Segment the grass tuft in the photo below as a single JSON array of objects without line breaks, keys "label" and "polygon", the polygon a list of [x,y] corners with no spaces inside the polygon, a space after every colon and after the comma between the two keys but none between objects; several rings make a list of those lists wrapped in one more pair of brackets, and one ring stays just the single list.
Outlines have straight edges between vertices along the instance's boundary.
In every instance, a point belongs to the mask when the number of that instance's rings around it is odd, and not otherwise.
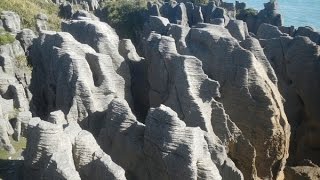
[{"label": "grass tuft", "polygon": [[23,28],[29,28],[33,30],[35,30],[36,20],[35,21],[35,16],[40,13],[45,13],[48,17],[48,25],[51,31],[52,30],[59,31],[61,28],[61,21],[59,17],[58,18],[58,13],[59,9],[57,5],[54,4],[49,2],[45,2],[45,0],[0,0],[0,12],[3,11],[11,11],[15,12],[20,16]]},{"label": "grass tuft", "polygon": [[3,45],[13,43],[15,41],[15,37],[9,33],[2,30],[0,30],[0,45]]}]

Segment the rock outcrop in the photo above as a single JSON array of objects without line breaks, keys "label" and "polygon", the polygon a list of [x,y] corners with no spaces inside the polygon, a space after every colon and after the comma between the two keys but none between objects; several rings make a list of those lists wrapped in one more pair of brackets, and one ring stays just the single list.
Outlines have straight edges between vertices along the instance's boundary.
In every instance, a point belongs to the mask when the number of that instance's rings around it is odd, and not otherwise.
[{"label": "rock outcrop", "polygon": [[73,20],[62,24],[62,30],[68,32],[73,35],[75,39],[82,43],[88,44],[95,50],[99,53],[105,54],[107,56],[112,60],[112,64],[116,73],[122,77],[125,80],[124,87],[119,89],[125,92],[120,96],[124,96],[132,108],[132,97],[130,87],[131,89],[131,78],[129,66],[125,59],[120,55],[119,50],[119,38],[115,31],[108,24],[95,20]]},{"label": "rock outcrop", "polygon": [[49,30],[47,22],[48,22],[48,18],[46,14],[41,13],[37,15],[36,18],[36,30],[39,32]]},{"label": "rock outcrop", "polygon": [[1,13],[1,17],[2,25],[5,30],[15,34],[19,32],[21,30],[21,26],[20,22],[21,22],[20,18],[15,12],[9,11],[2,11]]},{"label": "rock outcrop", "polygon": [[64,126],[60,123],[54,124],[42,120],[38,118],[33,118],[29,123],[27,135],[28,140],[25,155],[25,179],[75,179],[73,180],[82,179],[106,179],[122,180],[126,179],[122,168],[112,162],[111,158],[101,150],[91,133],[81,129],[76,122],[72,122]]},{"label": "rock outcrop", "polygon": [[146,128],[144,138],[144,151],[146,155],[146,161],[151,175],[150,179],[159,180],[178,179],[176,180],[191,179],[216,180],[221,180],[222,178],[217,167],[215,165],[211,159],[211,156],[209,152],[209,148],[205,139],[205,132],[199,128],[187,127],[185,123],[179,119],[176,113],[169,108],[162,105],[158,108],[152,109],[150,110],[146,120]]},{"label": "rock outcrop", "polygon": [[264,4],[264,9],[258,12],[252,9],[238,9],[238,13],[237,17],[242,20],[246,22],[248,26],[248,30],[253,33],[256,34],[261,24],[265,23],[276,26],[282,26],[283,23],[281,14],[279,14],[278,9],[278,4],[277,0],[273,1],[272,1],[265,3]]},{"label": "rock outcrop", "polygon": [[90,127],[90,122],[94,121],[97,111],[102,111],[106,109],[109,103],[115,96],[125,98],[125,82],[123,78],[116,73],[117,69],[114,64],[110,56],[98,53],[89,46],[78,42],[68,33],[44,32],[39,38],[35,40],[30,52],[30,56],[32,60],[33,68],[32,80],[30,89],[33,94],[33,104],[35,108],[33,111],[37,116],[44,118],[52,111],[57,109],[62,110],[67,117],[67,121],[79,121],[85,127]]},{"label": "rock outcrop", "polygon": [[108,154],[112,157],[113,161],[120,165],[126,172],[126,176],[130,179],[137,179],[146,180],[150,179],[150,174],[146,163],[143,148],[145,125],[139,122],[133,114],[126,101],[120,98],[116,98],[111,101],[108,108],[104,113],[99,124],[97,124],[100,130],[98,137],[98,141],[102,149]]},{"label": "rock outcrop", "polygon": [[9,140],[9,136],[13,135],[15,140],[19,140],[21,133],[21,126],[28,122],[32,115],[23,116],[25,117],[23,122],[21,122],[21,118],[19,118],[20,113],[29,113],[29,102],[31,98],[28,88],[30,81],[30,70],[27,64],[25,57],[25,53],[19,42],[17,40],[12,43],[0,46],[0,122],[0,140],[1,138],[0,148],[3,148],[13,154],[15,151]]},{"label": "rock outcrop", "polygon": [[[184,78],[193,81],[187,77],[180,76],[174,69],[176,65],[167,63],[178,63],[179,61],[175,55],[180,48],[175,49],[175,43],[185,42],[184,50],[179,53],[187,53],[195,56],[202,62],[204,71],[210,78],[218,81],[221,86],[220,90],[221,95],[217,94],[218,91],[213,91],[211,95],[203,95],[202,101],[206,102],[213,98],[219,98],[219,101],[223,104],[225,112],[235,124],[242,131],[244,138],[248,140],[249,144],[242,143],[243,148],[250,150],[252,160],[237,159],[237,162],[242,161],[247,161],[236,164],[244,174],[246,179],[259,177],[264,178],[275,178],[281,174],[288,156],[289,140],[290,131],[283,108],[281,96],[277,88],[276,82],[276,78],[269,63],[263,55],[262,51],[252,53],[243,49],[239,43],[230,34],[224,27],[214,25],[200,24],[197,26],[185,31],[175,31],[173,32],[185,32],[179,35],[173,34],[174,38],[178,37],[175,42],[172,38],[167,38],[156,35],[152,35],[148,38],[161,43],[157,46],[156,44],[149,44],[147,47],[153,48],[158,46],[159,52],[148,50],[146,52],[146,58],[151,60],[151,64],[149,70],[150,76],[162,80],[155,81],[149,77],[150,87],[150,105],[155,106],[163,103],[170,107],[177,112],[180,118],[185,121],[188,126],[198,126],[212,134],[210,128],[215,125],[208,124],[215,116],[204,118],[201,114],[208,114],[207,111],[200,111],[200,117],[205,119],[206,125],[187,123],[195,117],[199,118],[199,115],[192,115],[199,108],[192,108],[192,102],[186,102],[184,107],[184,100],[194,100],[195,97],[189,98],[185,95],[178,95],[186,90],[193,92],[187,86],[179,88],[180,85],[172,86],[176,83],[175,76],[178,76],[178,82],[182,83]],[[200,85],[190,84],[189,87],[198,87],[206,89],[215,89]],[[253,163],[251,168],[241,167],[241,164],[248,164],[248,162]],[[232,150],[238,151],[235,148],[230,148],[229,154],[236,159],[232,154]],[[211,107],[207,105],[206,109],[211,111]],[[189,69],[188,72],[194,72],[194,70]],[[210,85],[210,81],[203,84]],[[152,59],[156,60],[154,65]],[[258,48],[260,44],[255,44]],[[238,90],[243,88],[243,92]],[[186,29],[181,26],[180,29]],[[198,80],[194,82],[202,82]],[[268,144],[267,148],[264,144]],[[266,151],[271,153],[266,154]],[[264,112],[268,109],[267,113]]]},{"label": "rock outcrop", "polygon": [[292,155],[289,160],[289,165],[299,165],[302,160],[312,160],[313,163],[319,165],[320,161],[317,155],[319,153],[317,149],[320,143],[316,140],[319,132],[319,114],[317,108],[319,105],[319,97],[317,93],[319,90],[319,80],[314,77],[319,77],[318,64],[320,53],[319,46],[306,37],[297,37],[293,38],[289,37],[282,37],[264,40],[261,40],[266,55],[272,64],[279,78],[279,88],[286,100],[285,105],[286,114],[288,115],[292,129],[291,147],[290,152]]},{"label": "rock outcrop", "polygon": [[[320,179],[319,137],[320,125],[319,121],[320,61],[319,33],[308,27],[284,27],[275,1],[269,1],[259,13],[246,8],[246,3],[227,3],[220,0],[214,0],[202,5],[185,0],[149,2],[142,16],[151,15],[134,41],[139,46],[134,45],[130,39],[121,39],[113,28],[90,13],[99,7],[100,0],[55,1],[60,7],[60,16],[64,19],[61,32],[48,31],[47,17],[41,14],[36,17],[37,36],[31,29],[21,29],[19,16],[13,12],[3,11],[1,15],[0,28],[13,38],[0,47],[0,147],[12,153],[16,152],[10,140],[18,141],[27,137],[27,146],[21,157],[24,161],[22,178],[27,179],[82,179],[141,180],[198,179],[202,180],[305,179]],[[101,17],[105,9],[94,12]],[[81,6],[86,10],[73,11]]]}]

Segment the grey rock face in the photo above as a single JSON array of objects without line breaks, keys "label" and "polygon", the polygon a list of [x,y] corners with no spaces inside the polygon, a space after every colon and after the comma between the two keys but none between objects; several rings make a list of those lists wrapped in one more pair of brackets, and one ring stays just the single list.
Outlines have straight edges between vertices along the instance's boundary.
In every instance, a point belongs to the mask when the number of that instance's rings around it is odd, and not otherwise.
[{"label": "grey rock face", "polygon": [[287,27],[285,26],[280,26],[278,27],[281,32],[287,34],[291,36],[294,36],[294,34],[296,30],[295,30],[294,26]]},{"label": "grey rock face", "polygon": [[66,115],[68,122],[73,121],[81,121],[84,127],[89,127],[91,121],[95,121],[96,111],[102,111],[106,109],[110,101],[116,96],[125,98],[125,82],[123,78],[116,73],[116,69],[113,65],[111,57],[107,55],[97,53],[89,46],[78,42],[68,33],[63,33],[47,32],[42,34],[39,38],[35,40],[30,53],[33,65],[33,77],[30,89],[33,94],[33,101],[34,113],[41,117],[45,117],[52,111],[59,109]]},{"label": "grey rock face", "polygon": [[240,20],[230,20],[227,26],[226,27],[229,31],[231,35],[239,41],[242,41],[246,39],[246,36],[249,36],[249,34],[246,23]]},{"label": "grey rock face", "polygon": [[25,179],[70,179],[74,180],[87,179],[108,179],[121,180],[126,179],[122,168],[112,162],[111,158],[100,149],[92,135],[88,132],[83,130],[77,125],[73,123],[63,128],[62,124],[53,124],[42,120],[38,118],[34,118],[29,122],[27,138],[27,147],[25,153]]},{"label": "grey rock face", "polygon": [[261,24],[265,23],[268,24],[276,26],[282,26],[282,17],[280,13],[279,15],[277,4],[277,0],[276,1],[272,1],[265,3],[264,4],[264,9],[255,13],[251,11],[253,10],[247,9],[239,9],[238,12],[237,18],[239,18],[247,23],[249,32],[256,34]]},{"label": "grey rock face", "polygon": [[245,40],[241,42],[240,43],[241,46],[246,49],[253,53],[253,54],[258,61],[262,64],[263,64],[263,67],[269,78],[276,86],[278,83],[278,79],[275,72],[266,56],[265,55],[263,50],[259,42],[256,38],[247,36],[246,40]]},{"label": "grey rock face", "polygon": [[67,2],[65,2],[59,6],[59,16],[65,19],[70,19],[72,17],[73,13],[73,9],[71,3]]},{"label": "grey rock face", "polygon": [[[222,105],[212,99],[220,96],[218,88],[220,83],[210,80],[203,72],[200,61],[194,57],[190,56],[183,56],[178,54],[175,45],[174,39],[156,34],[151,34],[149,37],[147,47],[159,49],[155,51],[147,48],[146,58],[150,60],[149,73],[149,78],[150,90],[149,94],[150,104],[153,107],[157,107],[161,104],[168,106],[178,113],[178,115],[189,127],[199,127],[207,132],[207,139],[212,158],[222,175],[227,169],[232,169],[230,173],[222,178],[242,179],[242,174],[227,156],[224,148],[219,139],[220,137],[225,145],[236,139],[241,133],[224,113]],[[219,137],[214,134],[216,131]],[[208,91],[203,89],[211,89]],[[230,126],[227,127],[228,122]]]},{"label": "grey rock face", "polygon": [[282,26],[282,18],[281,14],[279,14],[277,9],[278,9],[277,1],[273,1],[272,3],[271,1],[267,3],[264,3],[264,9],[259,12],[257,16],[256,24],[255,25],[255,29],[252,30],[252,32],[256,33],[258,29],[262,23],[266,23],[271,24],[275,26]]},{"label": "grey rock face", "polygon": [[317,149],[320,144],[316,137],[318,136],[319,128],[319,113],[317,109],[319,105],[319,98],[318,94],[319,88],[319,76],[319,66],[317,62],[319,59],[319,46],[306,37],[297,37],[293,38],[287,37],[282,37],[278,38],[261,41],[266,55],[271,62],[279,78],[279,88],[286,100],[285,107],[286,112],[289,118],[292,129],[292,137],[290,153],[293,154],[289,160],[289,165],[299,165],[302,160],[309,159],[315,164],[320,165],[320,159],[316,154],[320,153]]},{"label": "grey rock face", "polygon": [[[29,100],[27,92],[28,86],[28,80],[30,76],[30,70],[27,68],[18,66],[19,61],[21,57],[25,58],[24,51],[20,45],[19,41],[16,41],[11,44],[8,44],[0,46],[0,122],[0,140],[1,138],[0,148],[3,148],[13,154],[15,151],[9,140],[9,136],[13,135],[14,140],[19,140],[22,133],[22,126],[24,125],[19,118],[19,114],[23,112],[28,114],[29,108]],[[23,80],[19,79],[24,76]],[[13,125],[12,127],[11,123],[9,121],[11,121]],[[20,60],[23,61],[24,59]]]},{"label": "grey rock face", "polygon": [[218,180],[222,179],[217,168],[211,159],[208,146],[205,139],[203,131],[199,128],[186,127],[186,124],[178,118],[177,114],[169,108],[161,105],[159,108],[152,109],[150,110],[146,120],[146,125],[144,147],[144,151],[147,157],[147,164],[151,175],[151,179],[157,180],[176,179],[195,179]]},{"label": "grey rock face", "polygon": [[17,34],[16,39],[19,40],[19,41],[25,52],[27,52],[30,46],[32,45],[33,41],[36,37],[35,33],[30,29],[24,29],[19,33]]},{"label": "grey rock face", "polygon": [[11,126],[7,118],[4,117],[2,108],[1,104],[3,104],[3,100],[1,96],[0,99],[0,146],[1,150],[2,148],[4,149],[10,153],[15,153],[15,150],[11,143],[9,139],[8,132],[10,130],[7,128]]},{"label": "grey rock face", "polygon": [[124,86],[122,90],[124,94],[123,95],[132,108],[132,97],[130,89],[131,87],[131,79],[129,65],[125,60],[119,53],[119,37],[111,27],[107,24],[99,21],[87,20],[73,20],[67,23],[63,23],[62,26],[63,31],[66,31],[73,35],[75,39],[82,43],[88,44],[99,53],[105,54],[112,60],[112,64],[116,73],[122,77],[125,81]]},{"label": "grey rock face", "polygon": [[146,116],[149,108],[149,97],[145,95],[149,93],[148,73],[148,69],[149,61],[139,56],[136,52],[136,50],[130,39],[124,39],[120,41],[119,46],[119,52],[125,59],[128,63],[130,68],[131,78],[131,89],[133,98],[135,115],[136,115],[140,122],[144,122]]},{"label": "grey rock face", "polygon": [[160,33],[162,34],[166,34],[168,30],[167,24],[168,25],[170,23],[168,19],[163,17],[155,16],[150,16],[149,19],[144,26],[144,32],[146,35],[147,36],[151,31],[155,31]]},{"label": "grey rock face", "polygon": [[125,169],[128,179],[137,179],[146,180],[150,179],[149,174],[147,170],[147,166],[145,162],[145,157],[144,153],[143,148],[145,125],[137,121],[135,116],[134,116],[125,100],[117,98],[110,103],[108,108],[105,112],[102,121],[99,125],[100,130],[99,134],[98,139],[99,144],[104,151],[111,156],[114,162],[115,162]]},{"label": "grey rock face", "polygon": [[[182,52],[179,47],[177,50],[181,53],[188,52],[189,55],[193,55],[202,61],[204,71],[209,77],[218,81],[221,86],[220,90],[221,94],[220,102],[222,102],[226,114],[243,133],[243,137],[238,134],[237,144],[234,146],[230,144],[229,154],[240,163],[237,164],[246,179],[254,179],[258,177],[274,177],[278,176],[278,172],[282,172],[285,163],[288,156],[289,128],[283,108],[281,96],[277,88],[275,75],[271,70],[270,65],[266,60],[261,49],[252,53],[244,49],[231,35],[228,30],[221,26],[204,24],[200,24],[187,31],[186,35],[173,35],[174,38],[178,37],[175,42],[169,38],[160,38],[160,35],[154,35],[148,39],[162,42],[159,46],[160,52],[152,51],[147,51],[152,55],[146,55],[147,59],[164,59],[154,65],[155,69],[153,72],[161,77],[162,81],[150,82],[150,89],[155,91],[150,98],[151,101],[162,103],[163,100],[166,105],[172,108],[179,116],[183,120],[189,125],[184,116],[181,106],[176,105],[184,98],[173,99],[177,97],[171,87],[174,81],[172,74],[177,74],[177,72],[173,71],[175,66],[167,64],[172,57],[177,53],[174,44],[184,40],[186,45]],[[257,129],[255,133],[260,134],[253,136],[247,129]],[[265,154],[266,148],[275,153],[271,157],[270,154]],[[216,133],[223,142],[229,142],[223,138],[222,134]],[[277,132],[276,135],[265,129],[272,129]],[[247,47],[253,46],[260,47],[256,43]],[[240,147],[248,150],[244,151],[239,150]],[[177,89],[178,94],[184,90]],[[158,46],[150,44],[149,47],[156,47]],[[180,84],[184,78],[179,78]],[[161,52],[168,52],[168,54],[161,54]],[[198,108],[191,108],[192,112]],[[264,112],[268,108],[268,115]],[[280,144],[271,142],[284,142]],[[269,167],[275,166],[277,170]],[[238,133],[232,132],[233,136]],[[149,68],[153,67],[152,62]],[[239,88],[244,90],[239,92]],[[190,100],[195,98],[185,98]],[[187,103],[189,108],[191,103]],[[255,114],[255,119],[251,114]],[[198,125],[204,130],[202,125]],[[220,97],[220,96],[210,96],[213,97]],[[179,62],[175,60],[171,62]],[[267,142],[268,146],[264,146]],[[264,166],[260,166],[261,162]],[[252,126],[254,121],[254,128]],[[152,106],[156,105],[151,103]]]},{"label": "grey rock face", "polygon": [[7,11],[2,11],[1,13],[1,17],[2,25],[5,30],[15,34],[19,32],[21,29],[21,21],[19,15],[18,16],[15,12]]},{"label": "grey rock face", "polygon": [[38,32],[49,30],[48,25],[47,26],[48,19],[47,15],[41,13],[37,15],[36,18],[36,28]]},{"label": "grey rock face", "polygon": [[[220,26],[208,26],[205,28],[195,28],[190,30],[190,35],[189,46],[191,52],[203,62],[205,72],[208,76],[222,84],[221,93],[223,97],[221,100],[225,108],[227,114],[229,114],[231,119],[242,131],[245,137],[248,138],[256,150],[257,156],[255,159],[257,172],[258,177],[270,177],[277,176],[277,173],[272,172],[272,168],[265,168],[268,167],[277,166],[279,171],[282,171],[288,154],[288,147],[289,129],[282,103],[281,96],[275,84],[269,78],[267,74],[263,69],[263,65],[255,57],[255,56],[247,51],[242,50],[238,42],[234,40],[226,30]],[[270,151],[277,152],[270,157],[270,154],[265,154],[266,148],[270,148]],[[251,173],[245,170],[239,167],[248,179]],[[277,135],[267,132],[266,127],[278,132]],[[245,129],[251,129],[257,129],[254,136]],[[260,112],[260,108],[265,110],[268,109],[269,115]],[[286,142],[281,144],[272,144],[272,142],[280,142]],[[239,87],[244,87],[245,91],[239,91]],[[256,115],[255,119],[248,111]],[[267,147],[263,146],[266,142],[270,145]],[[253,125],[252,122],[255,122],[254,128],[249,126]],[[234,97],[238,97],[243,100],[234,99]],[[239,106],[246,107],[242,110]],[[258,101],[260,105],[256,106]],[[237,107],[233,106],[238,103]],[[264,166],[260,166],[261,162]],[[257,82],[263,82],[262,84]],[[265,147],[262,149],[259,147]],[[281,165],[278,165],[279,161]]]},{"label": "grey rock face", "polygon": [[261,24],[257,32],[257,38],[261,39],[265,39],[278,38],[281,36],[287,36],[281,32],[277,27],[270,24],[262,23],[264,24]]},{"label": "grey rock face", "polygon": [[294,36],[303,36],[310,37],[308,38],[317,44],[320,45],[320,32],[318,32],[309,27],[299,27],[295,33]]}]

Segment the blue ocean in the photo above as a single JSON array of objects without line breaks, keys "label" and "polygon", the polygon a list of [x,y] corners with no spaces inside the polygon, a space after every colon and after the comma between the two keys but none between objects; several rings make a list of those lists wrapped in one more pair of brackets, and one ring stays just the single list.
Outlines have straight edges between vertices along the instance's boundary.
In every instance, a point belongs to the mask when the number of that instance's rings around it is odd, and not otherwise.
[{"label": "blue ocean", "polygon": [[[318,31],[320,31],[320,0],[278,0],[279,10],[283,17],[283,21],[285,26],[290,26],[292,25],[296,27],[303,26],[308,26],[312,27]],[[259,10],[263,9],[263,3],[269,2],[269,0],[238,0],[241,2],[246,2],[247,6],[247,8],[253,8]],[[224,2],[235,2],[235,0],[224,0]]]}]

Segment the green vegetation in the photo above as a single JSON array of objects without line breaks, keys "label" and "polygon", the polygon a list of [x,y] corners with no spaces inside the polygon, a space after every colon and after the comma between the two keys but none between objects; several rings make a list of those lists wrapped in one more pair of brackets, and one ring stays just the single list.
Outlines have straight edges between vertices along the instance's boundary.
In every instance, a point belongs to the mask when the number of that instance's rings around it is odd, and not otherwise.
[{"label": "green vegetation", "polygon": [[59,10],[58,6],[52,3],[47,2],[44,0],[0,0],[0,12],[3,11],[13,11],[17,13],[20,17],[22,22],[22,26],[25,28],[29,28],[35,30],[35,23],[36,25],[35,17],[37,14],[42,13],[46,14],[48,17],[48,26],[49,26],[51,30],[59,30],[61,25],[60,24],[60,20],[58,16],[58,10]]},{"label": "green vegetation", "polygon": [[18,159],[21,155],[22,151],[25,149],[26,145],[26,138],[22,137],[20,137],[20,141],[16,141],[11,138],[13,137],[9,137],[10,141],[15,149],[16,151],[16,153],[14,154],[9,154],[9,152],[3,149],[0,149],[0,160],[7,160],[10,156],[12,160]]},{"label": "green vegetation", "polygon": [[23,55],[16,57],[15,65],[17,69],[25,70],[30,71],[32,71],[32,66],[29,64],[28,63],[27,57]]},{"label": "green vegetation", "polygon": [[2,45],[12,43],[15,41],[15,37],[9,33],[7,32],[2,31],[4,30],[0,30],[0,45]]},{"label": "green vegetation", "polygon": [[238,12],[237,13],[236,19],[237,17],[237,19],[244,20],[248,17],[256,16],[258,13],[258,11],[252,8],[246,8],[248,9],[241,10]]},{"label": "green vegetation", "polygon": [[106,13],[106,20],[108,24],[115,28],[118,34],[123,38],[134,38],[137,34],[143,27],[144,21],[145,21],[144,16],[146,12],[146,10],[147,0],[110,0],[108,1],[104,1],[102,4]]}]

